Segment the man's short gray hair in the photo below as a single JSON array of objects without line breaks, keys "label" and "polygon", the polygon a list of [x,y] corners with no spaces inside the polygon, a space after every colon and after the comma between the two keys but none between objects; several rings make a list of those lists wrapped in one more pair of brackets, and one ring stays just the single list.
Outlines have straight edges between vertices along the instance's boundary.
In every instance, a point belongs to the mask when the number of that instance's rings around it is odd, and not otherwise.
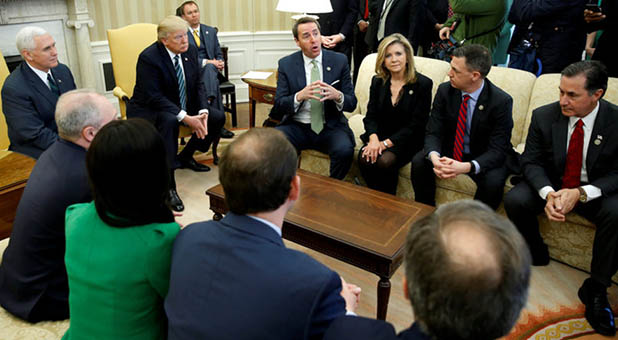
[{"label": "man's short gray hair", "polygon": [[92,126],[98,129],[101,127],[104,118],[101,112],[101,99],[107,100],[92,89],[80,89],[67,92],[61,95],[56,106],[55,118],[58,129],[58,133],[60,137],[67,140],[74,141],[79,138],[84,127],[88,126]]},{"label": "man's short gray hair", "polygon": [[20,54],[24,50],[32,51],[36,46],[34,40],[35,37],[44,35],[49,33],[44,29],[37,26],[28,26],[23,28],[17,33],[16,38],[16,46]]}]

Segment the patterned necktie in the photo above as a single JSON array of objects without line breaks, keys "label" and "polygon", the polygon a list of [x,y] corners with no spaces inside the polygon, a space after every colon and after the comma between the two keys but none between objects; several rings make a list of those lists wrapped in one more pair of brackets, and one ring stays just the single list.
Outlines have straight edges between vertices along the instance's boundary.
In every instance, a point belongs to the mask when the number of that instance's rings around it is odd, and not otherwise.
[{"label": "patterned necktie", "polygon": [[[324,125],[323,106],[323,102],[311,98],[310,103],[311,107],[310,111],[311,115],[311,127],[314,132],[318,135],[322,130]],[[317,63],[314,59],[311,62],[313,66],[311,72],[311,84],[315,81],[320,80],[320,74]],[[319,94],[318,97],[322,97]]]},{"label": "patterned necktie", "polygon": [[583,152],[584,137],[583,126],[583,122],[580,118],[576,124],[576,126],[571,136],[568,148],[565,169],[562,184],[562,188],[575,188],[580,186]]},{"label": "patterned necktie", "polygon": [[50,89],[52,92],[53,93],[59,96],[60,94],[59,88],[58,87],[51,74],[52,73],[47,73],[47,78]]},{"label": "patterned necktie", "polygon": [[195,41],[198,48],[199,48],[201,43],[200,41],[200,37],[198,35],[197,30],[192,30]]},{"label": "patterned necktie", "polygon": [[178,84],[180,101],[181,109],[186,111],[186,92],[184,76],[181,68],[179,64],[179,55],[174,56],[174,66],[177,78]]},{"label": "patterned necktie", "polygon": [[463,161],[464,137],[466,129],[467,113],[467,105],[470,95],[464,95],[460,108],[459,113],[456,129],[456,133],[454,143],[453,158],[458,161]]}]

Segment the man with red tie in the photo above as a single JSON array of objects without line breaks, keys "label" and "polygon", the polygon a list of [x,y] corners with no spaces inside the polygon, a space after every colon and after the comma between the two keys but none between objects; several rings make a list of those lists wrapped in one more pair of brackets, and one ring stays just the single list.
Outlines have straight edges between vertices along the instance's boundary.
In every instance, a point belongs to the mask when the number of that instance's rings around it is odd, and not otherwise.
[{"label": "man with red tie", "polygon": [[466,174],[477,184],[477,190],[474,197],[496,210],[502,200],[504,185],[508,172],[505,165],[506,156],[513,152],[510,141],[513,126],[512,113],[513,100],[509,95],[486,79],[492,64],[491,55],[483,45],[472,44],[459,47],[454,51],[449,74],[450,82],[441,83],[436,93],[426,132],[424,149],[415,155],[412,162],[411,178],[416,201],[435,206],[435,177],[447,180]]},{"label": "man with red tie", "polygon": [[614,315],[608,302],[606,290],[618,268],[617,246],[618,242],[618,136],[615,132],[618,124],[618,107],[602,99],[607,87],[608,75],[605,67],[597,61],[580,61],[567,66],[562,72],[560,83],[560,101],[537,108],[533,113],[525,148],[521,161],[525,180],[514,187],[505,197],[505,210],[526,240],[530,249],[534,265],[543,266],[549,263],[548,249],[540,234],[536,215],[544,210],[548,220],[562,222],[570,211],[575,211],[596,225],[591,265],[591,277],[585,280],[577,295],[586,306],[586,318],[595,330],[604,335],[615,335]]}]

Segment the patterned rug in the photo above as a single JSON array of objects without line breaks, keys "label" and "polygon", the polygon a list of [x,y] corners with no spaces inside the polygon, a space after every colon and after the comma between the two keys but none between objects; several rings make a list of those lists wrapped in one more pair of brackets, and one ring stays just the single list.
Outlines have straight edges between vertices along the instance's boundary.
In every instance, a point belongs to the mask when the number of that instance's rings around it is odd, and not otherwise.
[{"label": "patterned rug", "polygon": [[544,311],[541,315],[533,314],[523,311],[519,321],[509,335],[504,338],[506,340],[523,340],[527,339],[542,340],[575,339],[610,339],[608,337],[597,334],[586,320],[584,315],[585,309],[584,305],[580,305],[575,308],[561,307],[556,311]]}]

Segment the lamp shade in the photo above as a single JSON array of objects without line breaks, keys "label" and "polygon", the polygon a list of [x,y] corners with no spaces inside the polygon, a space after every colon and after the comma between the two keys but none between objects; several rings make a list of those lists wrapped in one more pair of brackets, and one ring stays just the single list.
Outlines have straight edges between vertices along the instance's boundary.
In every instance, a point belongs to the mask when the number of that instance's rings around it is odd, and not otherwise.
[{"label": "lamp shade", "polygon": [[284,12],[301,13],[328,13],[333,11],[330,0],[279,0],[276,9],[278,11]]}]

